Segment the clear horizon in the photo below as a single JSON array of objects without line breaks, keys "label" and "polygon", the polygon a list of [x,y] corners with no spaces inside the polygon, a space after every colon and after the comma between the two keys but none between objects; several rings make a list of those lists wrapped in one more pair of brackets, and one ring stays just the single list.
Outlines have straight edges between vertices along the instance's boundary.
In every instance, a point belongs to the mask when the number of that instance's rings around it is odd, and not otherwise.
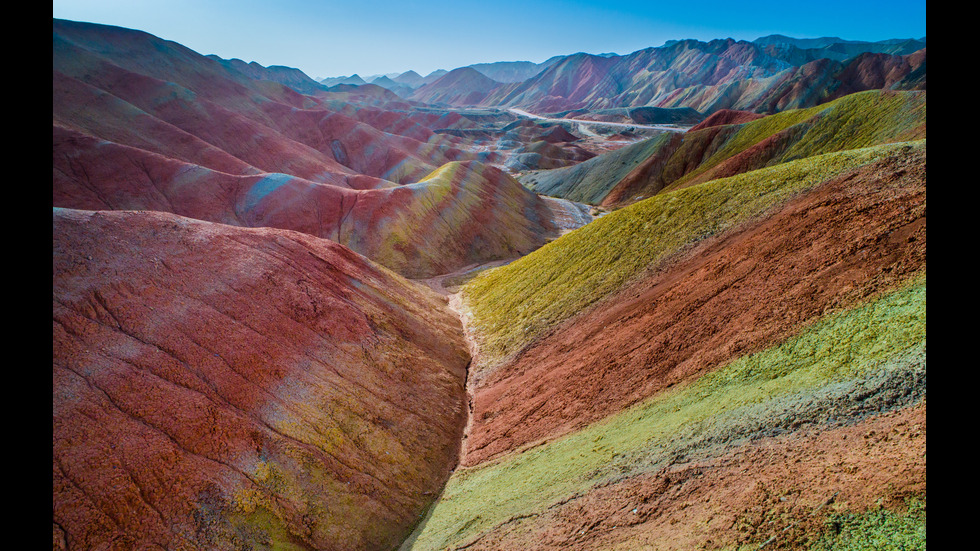
[{"label": "clear horizon", "polygon": [[827,0],[817,8],[770,0],[736,4],[711,0],[698,3],[695,11],[674,3],[613,0],[601,3],[569,0],[540,0],[534,3],[505,0],[490,3],[404,0],[362,0],[358,2],[283,0],[274,4],[253,0],[174,0],[165,4],[141,0],[53,0],[53,18],[118,26],[138,30],[181,44],[201,54],[299,69],[312,78],[399,73],[412,70],[424,76],[438,69],[448,70],[473,64],[506,61],[542,62],[551,57],[579,52],[626,54],[673,40],[754,39],[776,33],[797,38],[837,37],[848,40],[876,41],[897,38],[921,38],[926,36],[926,4],[924,0],[878,1],[852,0]]}]

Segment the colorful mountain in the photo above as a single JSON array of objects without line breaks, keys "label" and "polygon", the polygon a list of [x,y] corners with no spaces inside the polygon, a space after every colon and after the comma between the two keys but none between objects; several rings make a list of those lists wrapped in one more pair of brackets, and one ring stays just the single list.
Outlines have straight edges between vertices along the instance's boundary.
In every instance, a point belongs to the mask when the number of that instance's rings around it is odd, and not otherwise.
[{"label": "colorful mountain", "polygon": [[[515,106],[537,113],[555,113],[573,110],[597,110],[634,107],[689,108],[707,115],[721,109],[745,110],[767,114],[787,109],[808,107],[858,91],[873,89],[925,90],[925,42],[828,44],[805,55],[789,55],[777,48],[781,43],[755,43],[727,39],[704,42],[694,40],[672,41],[661,47],[643,49],[624,56],[599,56],[581,53],[563,57],[536,76],[522,82],[498,86],[481,103],[485,106]],[[823,51],[834,51],[834,55],[816,55]],[[912,52],[908,48],[922,46]]]},{"label": "colorful mountain", "polygon": [[926,92],[887,92],[871,90],[854,94],[807,109],[790,110],[763,118],[730,110],[721,111],[683,134],[663,134],[567,168],[529,173],[521,177],[522,182],[536,192],[591,204],[607,206],[628,204],[660,192],[737,174],[816,154],[924,138],[926,121]]},{"label": "colorful mountain", "polygon": [[[63,22],[55,22],[54,105],[54,124],[100,138],[198,164],[202,147],[188,144],[200,140],[252,166],[254,171],[288,173],[317,182],[343,185],[344,179],[360,173],[397,183],[422,177],[443,162],[460,159],[460,152],[396,135],[385,134],[324,107],[314,97],[299,94],[291,88],[266,80],[255,81],[237,71],[229,71],[220,63],[179,46],[135,31]],[[387,148],[377,148],[379,142],[387,143]]]},{"label": "colorful mountain", "polygon": [[264,67],[254,61],[247,63],[239,59],[226,60],[214,55],[206,56],[217,61],[228,68],[239,71],[251,78],[257,80],[268,80],[285,85],[303,94],[314,94],[320,92],[326,87],[312,79],[298,69],[282,66],[276,66]]},{"label": "colorful mountain", "polygon": [[56,548],[81,549],[140,547],[230,549],[248,548],[373,549],[396,547],[437,494],[455,462],[466,410],[463,386],[469,356],[458,323],[441,298],[333,242],[290,231],[233,227],[150,211],[86,211],[55,208],[53,215],[53,525]]},{"label": "colorful mountain", "polygon": [[[54,206],[90,210],[130,209],[157,210],[209,221],[251,227],[265,226],[300,231],[339,242],[407,276],[429,277],[472,264],[522,255],[559,235],[553,216],[563,216],[512,178],[480,161],[500,160],[495,152],[468,152],[457,138],[433,132],[433,128],[467,125],[462,115],[412,110],[412,105],[371,94],[372,85],[356,86],[350,92],[329,88],[310,97],[269,79],[255,80],[235,63],[224,63],[137,31],[56,21],[54,77]],[[436,223],[425,236],[402,223]]]},{"label": "colorful mountain", "polygon": [[284,173],[233,175],[179,161],[131,147],[114,144],[56,127],[54,137],[54,205],[89,210],[156,210],[229,225],[288,229],[334,240],[408,277],[428,277],[457,270],[467,265],[523,255],[558,236],[561,230],[554,218],[565,216],[500,169],[474,161],[448,163],[413,185],[374,187],[378,180],[352,175],[347,187],[320,184]]},{"label": "colorful mountain", "polygon": [[501,84],[489,78],[472,67],[462,67],[448,72],[437,79],[418,88],[408,97],[412,100],[435,105],[466,106],[480,104],[490,91]]},{"label": "colorful mountain", "polygon": [[558,60],[561,56],[555,56],[541,63],[535,63],[528,61],[518,61],[504,62],[482,63],[474,64],[469,66],[495,81],[505,83],[521,82],[535,76]]},{"label": "colorful mountain", "polygon": [[[867,43],[835,39],[683,40],[622,55],[559,55],[528,79],[516,74],[533,67],[517,62],[472,66],[429,74],[373,75],[327,86],[294,69],[205,56],[140,31],[55,20],[53,38],[53,537],[55,549],[642,549],[689,550],[925,548],[926,494],[926,71],[924,39]],[[393,85],[416,88],[407,98],[391,92]],[[642,124],[695,125],[653,130]]]},{"label": "colorful mountain", "polygon": [[637,549],[652,545],[664,549],[755,549],[776,541],[779,548],[832,549],[844,542],[882,541],[922,548],[925,531],[925,140],[821,154],[661,194],[611,213],[510,264],[482,272],[463,287],[467,324],[478,344],[469,377],[472,411],[461,467],[454,472],[440,498],[403,549]]}]

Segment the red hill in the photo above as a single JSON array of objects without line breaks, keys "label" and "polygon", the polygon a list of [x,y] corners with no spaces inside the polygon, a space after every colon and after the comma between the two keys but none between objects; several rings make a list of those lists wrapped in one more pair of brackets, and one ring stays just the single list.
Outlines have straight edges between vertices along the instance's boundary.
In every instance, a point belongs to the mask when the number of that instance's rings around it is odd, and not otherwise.
[{"label": "red hill", "polygon": [[237,228],[153,212],[96,212],[55,209],[53,219],[53,521],[55,538],[75,548],[207,548],[278,547],[372,549],[396,547],[442,485],[453,465],[465,415],[463,384],[468,357],[457,320],[438,296],[377,266],[340,245],[291,231]]},{"label": "red hill", "polygon": [[409,99],[431,104],[443,104],[460,106],[475,105],[483,101],[491,91],[501,84],[487,77],[478,71],[470,67],[463,67],[450,71],[436,80],[420,87],[413,92]]}]

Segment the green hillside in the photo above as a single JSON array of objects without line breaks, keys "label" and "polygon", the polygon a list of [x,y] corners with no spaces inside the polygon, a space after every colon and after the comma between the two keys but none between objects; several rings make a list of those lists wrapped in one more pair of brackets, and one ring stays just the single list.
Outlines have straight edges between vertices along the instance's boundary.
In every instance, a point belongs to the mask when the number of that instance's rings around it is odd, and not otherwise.
[{"label": "green hillside", "polygon": [[889,156],[901,156],[909,148],[925,148],[925,140],[915,141],[818,155],[662,194],[610,213],[508,265],[482,273],[462,288],[473,317],[472,325],[479,338],[484,365],[492,365],[515,353],[565,320],[619,289],[626,283],[665,262],[689,245],[756,217],[826,180],[844,172]]},{"label": "green hillside", "polygon": [[[474,468],[456,471],[410,549],[442,549],[465,544],[482,532],[516,520],[530,523],[552,505],[600,486],[662,468],[678,455],[702,449],[707,441],[719,446],[764,428],[789,426],[811,417],[815,423],[831,409],[827,404],[858,394],[871,395],[903,378],[921,379],[921,388],[907,388],[908,394],[924,394],[926,303],[925,272],[902,288],[841,313],[825,317],[779,345],[752,355],[744,356],[684,387],[676,387],[579,431],[521,453],[515,453]],[[915,525],[924,529],[924,514]]]}]

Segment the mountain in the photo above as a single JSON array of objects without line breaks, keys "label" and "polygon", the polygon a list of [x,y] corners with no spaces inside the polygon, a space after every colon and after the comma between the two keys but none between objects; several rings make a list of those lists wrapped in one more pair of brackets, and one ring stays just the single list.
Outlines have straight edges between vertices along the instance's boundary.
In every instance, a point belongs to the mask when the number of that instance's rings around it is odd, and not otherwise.
[{"label": "mountain", "polygon": [[414,89],[423,84],[423,77],[414,71],[410,70],[391,78],[392,80],[397,83],[406,85]]},{"label": "mountain", "polygon": [[324,89],[323,85],[317,82],[298,69],[282,66],[276,66],[264,67],[255,62],[246,63],[239,59],[226,60],[214,55],[208,55],[208,57],[217,61],[228,68],[239,71],[253,79],[274,81],[287,86],[303,94],[314,94]]},{"label": "mountain", "polygon": [[[494,159],[492,154],[467,152],[455,147],[452,137],[435,134],[431,128],[453,123],[444,117],[410,111],[393,94],[387,101],[399,111],[373,108],[336,86],[309,96],[269,80],[254,80],[231,63],[222,63],[142,33],[56,21],[54,83],[54,198],[57,207],[98,210],[160,210],[211,221],[244,226],[274,226],[336,240],[392,268],[417,277],[436,275],[432,270],[452,271],[476,261],[489,261],[525,253],[557,235],[552,212],[535,194],[513,195],[523,189],[517,181],[480,163],[464,162],[451,171],[465,189],[434,206],[404,200],[407,189],[392,193],[383,191],[399,184],[418,183],[416,191],[445,185],[425,178],[450,163]],[[437,239],[425,240],[409,234],[396,253],[381,246],[386,219],[377,217],[367,206],[402,216],[450,216],[461,224],[468,216],[485,224],[503,223],[499,233],[484,224],[484,233],[447,233],[444,239],[462,239],[455,248]],[[505,202],[500,206],[534,213],[532,218],[505,220],[471,205],[470,193],[514,198],[521,205]],[[428,257],[438,244],[443,254],[438,263],[419,265],[406,260]],[[352,100],[363,103],[355,111],[335,111],[338,104],[348,108]],[[358,93],[373,88],[390,93],[372,84],[353,87]],[[169,48],[180,54],[158,59]],[[459,227],[443,227],[440,231],[459,232]]]},{"label": "mountain", "polygon": [[422,83],[427,84],[433,82],[450,71],[442,69],[438,69],[433,71],[424,77]]},{"label": "mountain", "polygon": [[[744,110],[767,114],[786,109],[807,107],[854,92],[869,89],[925,89],[925,42],[850,43],[828,42],[821,48],[802,49],[770,37],[757,43],[729,39],[704,42],[693,40],[672,41],[661,47],[643,49],[624,56],[599,56],[582,53],[561,57],[539,74],[524,81],[496,86],[482,101],[475,94],[468,99],[482,106],[515,106],[537,113],[553,113],[581,110],[593,111],[618,108],[690,108],[707,115],[722,109]],[[855,72],[874,73],[856,81]],[[868,59],[876,59],[877,67],[868,69]]]},{"label": "mountain", "polygon": [[412,100],[435,105],[456,105],[460,106],[480,104],[489,92],[500,84],[484,75],[471,67],[462,67],[448,72],[416,89],[408,98]]},{"label": "mountain", "polygon": [[925,468],[925,143],[921,141],[820,155],[659,195],[609,214],[508,265],[483,272],[462,287],[469,323],[480,353],[470,371],[473,411],[460,468],[451,476],[442,497],[409,541],[413,551],[474,546],[514,549],[639,548],[654,542],[663,549],[692,549],[709,540],[719,547],[757,547],[774,537],[790,548],[832,548],[844,541],[924,542]]},{"label": "mountain", "polygon": [[357,85],[368,84],[363,78],[356,74],[350,76],[330,77],[322,79],[320,83],[328,87],[339,85]]},{"label": "mountain", "polygon": [[552,64],[557,61],[558,57],[553,57],[540,64],[526,61],[499,62],[474,64],[469,66],[495,81],[508,83],[515,82],[520,82],[535,76]]},{"label": "mountain", "polygon": [[827,37],[811,39],[799,39],[778,35],[770,35],[756,39],[752,42],[763,47],[768,54],[796,65],[800,65],[823,58],[845,61],[863,53],[882,53],[894,55],[908,55],[926,48],[926,41],[913,39],[893,39],[876,42],[852,41],[834,37]]},{"label": "mountain", "polygon": [[54,538],[74,549],[118,545],[226,549],[267,545],[309,548],[391,548],[399,543],[449,474],[466,414],[463,384],[468,355],[457,321],[437,295],[330,241],[286,230],[241,228],[151,211],[89,211],[55,208],[53,214]]},{"label": "mountain", "polygon": [[[299,231],[341,243],[408,277],[430,277],[472,264],[523,255],[559,235],[554,219],[564,215],[500,170],[475,161],[447,163],[415,184],[400,186],[377,186],[377,179],[351,174],[345,187],[324,185],[285,173],[228,174],[131,147],[108,143],[57,127],[54,134],[54,205],[89,210],[145,210],[162,211],[214,222],[247,227],[265,226]],[[429,229],[424,235],[414,231],[421,226]]]},{"label": "mountain", "polygon": [[888,143],[925,138],[925,92],[884,92],[871,90],[847,96],[809,109],[791,110],[767,117],[745,116],[732,111],[718,112],[721,116],[710,119],[683,134],[661,135],[570,167],[524,174],[521,181],[536,192],[591,204],[607,206],[624,205],[666,190],[675,189],[783,163],[797,158]]},{"label": "mountain", "polygon": [[371,81],[372,84],[382,87],[393,92],[401,97],[406,97],[412,93],[413,89],[411,86],[399,83],[386,76],[383,75]]},{"label": "mountain", "polygon": [[[862,43],[832,39],[801,43],[773,35],[760,42],[682,40],[628,54],[556,56],[540,73],[517,83],[493,80],[471,66],[436,73],[405,98],[384,87],[419,74],[371,76],[360,84],[313,84],[298,70],[201,55],[179,44],[132,29],[54,20],[52,56],[53,548],[282,549],[755,549],[926,548],[926,52],[907,40]],[[796,63],[823,49],[841,54]]]}]

